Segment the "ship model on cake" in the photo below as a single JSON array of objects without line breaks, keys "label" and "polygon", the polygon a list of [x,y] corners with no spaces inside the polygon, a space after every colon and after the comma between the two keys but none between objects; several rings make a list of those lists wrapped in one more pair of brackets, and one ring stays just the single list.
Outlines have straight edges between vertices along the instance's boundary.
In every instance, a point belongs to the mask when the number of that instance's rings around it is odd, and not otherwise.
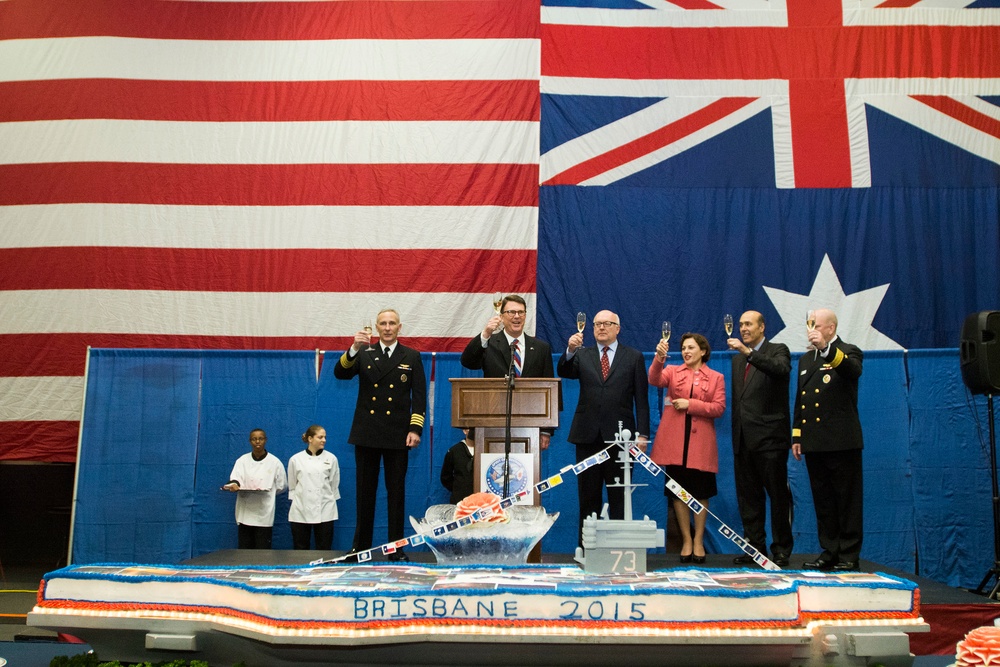
[{"label": "ship model on cake", "polygon": [[581,564],[585,572],[597,574],[620,573],[645,573],[647,550],[665,546],[665,531],[657,527],[656,521],[645,516],[640,520],[633,519],[631,495],[634,489],[645,484],[634,484],[631,479],[632,460],[630,450],[637,445],[632,441],[633,434],[619,422],[619,430],[612,444],[618,446],[618,456],[623,465],[623,479],[616,478],[616,484],[608,484],[609,488],[621,487],[624,492],[624,519],[609,519],[606,503],[599,518],[593,514],[584,520],[581,541],[583,546],[576,549],[575,561]]}]

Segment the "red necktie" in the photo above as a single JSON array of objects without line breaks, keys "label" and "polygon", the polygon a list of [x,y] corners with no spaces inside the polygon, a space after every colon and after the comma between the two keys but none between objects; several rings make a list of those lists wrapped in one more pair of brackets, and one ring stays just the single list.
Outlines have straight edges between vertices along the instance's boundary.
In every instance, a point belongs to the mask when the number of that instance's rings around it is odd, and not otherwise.
[{"label": "red necktie", "polygon": [[520,354],[519,353],[519,339],[514,339],[511,344],[511,347],[514,364],[514,373],[515,377],[521,377],[521,367],[522,363]]},{"label": "red necktie", "polygon": [[747,362],[745,367],[744,376],[744,384],[745,384],[748,377],[751,366],[747,360]]},{"label": "red necktie", "polygon": [[604,346],[602,355],[601,360],[601,368],[602,372],[603,380],[606,380],[610,372],[610,364],[608,356],[609,346]]}]

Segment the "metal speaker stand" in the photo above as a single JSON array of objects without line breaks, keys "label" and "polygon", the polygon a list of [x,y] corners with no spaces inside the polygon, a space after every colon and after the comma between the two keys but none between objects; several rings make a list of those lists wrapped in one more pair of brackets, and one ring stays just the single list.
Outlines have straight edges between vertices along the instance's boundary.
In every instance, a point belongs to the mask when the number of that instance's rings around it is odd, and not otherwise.
[{"label": "metal speaker stand", "polygon": [[[978,594],[985,594],[989,599],[997,600],[1000,592],[1000,490],[998,490],[998,478],[994,418],[993,394],[987,394],[989,447],[991,480],[992,484],[992,507],[994,550],[994,564],[985,575],[975,591]],[[985,593],[987,584],[993,582],[989,592]]]}]

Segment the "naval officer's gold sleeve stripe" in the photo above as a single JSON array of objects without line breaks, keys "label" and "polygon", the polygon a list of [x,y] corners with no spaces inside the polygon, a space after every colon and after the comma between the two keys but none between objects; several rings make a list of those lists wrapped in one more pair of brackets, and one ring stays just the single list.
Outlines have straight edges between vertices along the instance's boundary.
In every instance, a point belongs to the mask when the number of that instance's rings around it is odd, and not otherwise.
[{"label": "naval officer's gold sleeve stripe", "polygon": [[831,366],[835,368],[841,364],[846,357],[846,356],[842,350],[838,348],[834,357],[831,362]]},{"label": "naval officer's gold sleeve stripe", "polygon": [[348,353],[345,351],[341,357],[340,362],[341,366],[345,368],[349,368],[356,363],[356,358],[353,360],[350,359]]},{"label": "naval officer's gold sleeve stripe", "polygon": [[797,428],[793,428],[795,429],[792,429],[792,437],[795,438],[801,437],[801,430]]},{"label": "naval officer's gold sleeve stripe", "polygon": [[419,414],[412,414],[411,417],[410,423],[413,425],[423,426],[425,419],[423,415]]}]

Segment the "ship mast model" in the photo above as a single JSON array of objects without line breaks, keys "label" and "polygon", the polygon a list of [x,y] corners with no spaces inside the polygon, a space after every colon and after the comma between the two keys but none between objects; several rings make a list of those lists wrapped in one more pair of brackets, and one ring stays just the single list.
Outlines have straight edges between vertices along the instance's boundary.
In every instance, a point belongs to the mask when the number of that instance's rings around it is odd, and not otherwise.
[{"label": "ship mast model", "polygon": [[606,503],[599,518],[593,514],[584,520],[582,532],[582,546],[576,549],[575,560],[582,565],[585,572],[597,574],[619,573],[623,574],[646,573],[646,563],[647,549],[665,546],[665,531],[656,527],[656,522],[645,515],[640,521],[632,518],[632,493],[634,489],[645,484],[633,484],[631,480],[631,457],[629,451],[632,441],[632,433],[627,429],[623,429],[619,421],[619,432],[612,444],[619,446],[618,455],[624,470],[624,479],[608,485],[609,488],[622,487],[624,492],[624,520],[609,519]]}]

